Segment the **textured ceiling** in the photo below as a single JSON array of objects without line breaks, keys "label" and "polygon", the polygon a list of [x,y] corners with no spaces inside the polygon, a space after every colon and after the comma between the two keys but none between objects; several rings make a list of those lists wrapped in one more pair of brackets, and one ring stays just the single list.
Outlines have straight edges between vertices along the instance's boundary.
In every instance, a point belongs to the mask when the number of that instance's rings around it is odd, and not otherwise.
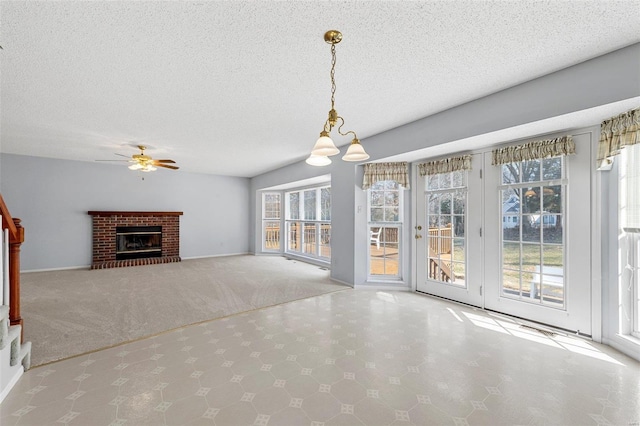
[{"label": "textured ceiling", "polygon": [[[115,158],[114,153],[134,154],[133,144],[146,144],[154,157],[172,157],[187,171],[249,177],[305,158],[317,138],[330,107],[330,48],[321,38],[327,29],[340,29],[345,37],[337,47],[336,108],[360,139],[640,41],[640,0],[628,1],[525,1],[509,2],[455,1],[391,2],[220,2],[216,1],[98,2],[70,2],[0,1],[1,152],[89,161]],[[348,144],[348,139],[336,139],[338,145]]]}]

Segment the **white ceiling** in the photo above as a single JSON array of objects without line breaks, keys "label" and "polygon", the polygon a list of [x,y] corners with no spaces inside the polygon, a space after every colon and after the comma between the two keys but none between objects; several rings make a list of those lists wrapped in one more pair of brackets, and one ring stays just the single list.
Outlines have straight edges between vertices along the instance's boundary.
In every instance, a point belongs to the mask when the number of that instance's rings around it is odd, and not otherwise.
[{"label": "white ceiling", "polygon": [[[336,108],[361,139],[640,41],[640,1],[524,1],[513,2],[489,1],[349,2],[226,2],[212,1],[100,2],[68,2],[0,1],[1,152],[78,160],[115,159],[114,153],[133,154],[135,144],[149,145],[151,156],[175,159],[184,171],[248,177],[306,158],[330,110],[330,47],[322,39],[326,29],[339,29],[345,37],[337,47],[336,84]],[[348,143],[348,138],[335,139],[339,146]]]}]

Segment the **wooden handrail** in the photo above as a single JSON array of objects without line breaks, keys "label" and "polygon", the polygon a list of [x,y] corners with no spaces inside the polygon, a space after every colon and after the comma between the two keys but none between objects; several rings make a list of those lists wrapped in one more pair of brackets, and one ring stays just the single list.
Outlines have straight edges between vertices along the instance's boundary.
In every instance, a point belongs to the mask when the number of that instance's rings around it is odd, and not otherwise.
[{"label": "wooden handrail", "polygon": [[0,195],[0,213],[2,216],[2,229],[9,229],[10,242],[18,239],[18,232],[17,228],[9,211],[1,194]]},{"label": "wooden handrail", "polygon": [[[10,301],[9,308],[9,317],[11,325],[22,325],[23,321],[20,312],[20,255],[21,245],[24,241],[24,229],[21,225],[21,219],[12,217],[0,193],[0,211],[2,215],[2,230],[9,229],[9,297]],[[24,332],[24,327],[22,327],[22,335]]]}]

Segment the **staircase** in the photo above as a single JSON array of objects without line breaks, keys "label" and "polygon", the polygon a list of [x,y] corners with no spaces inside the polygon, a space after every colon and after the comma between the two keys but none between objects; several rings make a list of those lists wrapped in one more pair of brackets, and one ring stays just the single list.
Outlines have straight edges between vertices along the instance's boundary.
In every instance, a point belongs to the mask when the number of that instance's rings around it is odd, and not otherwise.
[{"label": "staircase", "polygon": [[24,229],[20,224],[20,219],[12,218],[0,194],[0,215],[2,226],[2,232],[0,236],[0,284],[1,291],[0,296],[0,403],[3,401],[25,370],[30,369],[31,355],[31,342],[23,343],[23,323],[20,313],[20,247],[24,240]]},{"label": "staircase", "polygon": [[30,369],[31,342],[22,343],[21,335],[22,329],[22,325],[10,325],[9,314],[9,307],[3,304],[0,308],[0,404],[12,388],[16,383],[25,370]]}]

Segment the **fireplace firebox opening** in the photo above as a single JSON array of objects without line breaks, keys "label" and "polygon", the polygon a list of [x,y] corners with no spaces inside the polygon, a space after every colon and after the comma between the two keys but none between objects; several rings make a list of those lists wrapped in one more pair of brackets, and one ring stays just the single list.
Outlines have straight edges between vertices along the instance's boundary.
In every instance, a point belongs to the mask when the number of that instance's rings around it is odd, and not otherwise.
[{"label": "fireplace firebox opening", "polygon": [[135,226],[133,227],[116,227],[116,260],[134,259],[154,257],[162,257],[162,226]]}]

